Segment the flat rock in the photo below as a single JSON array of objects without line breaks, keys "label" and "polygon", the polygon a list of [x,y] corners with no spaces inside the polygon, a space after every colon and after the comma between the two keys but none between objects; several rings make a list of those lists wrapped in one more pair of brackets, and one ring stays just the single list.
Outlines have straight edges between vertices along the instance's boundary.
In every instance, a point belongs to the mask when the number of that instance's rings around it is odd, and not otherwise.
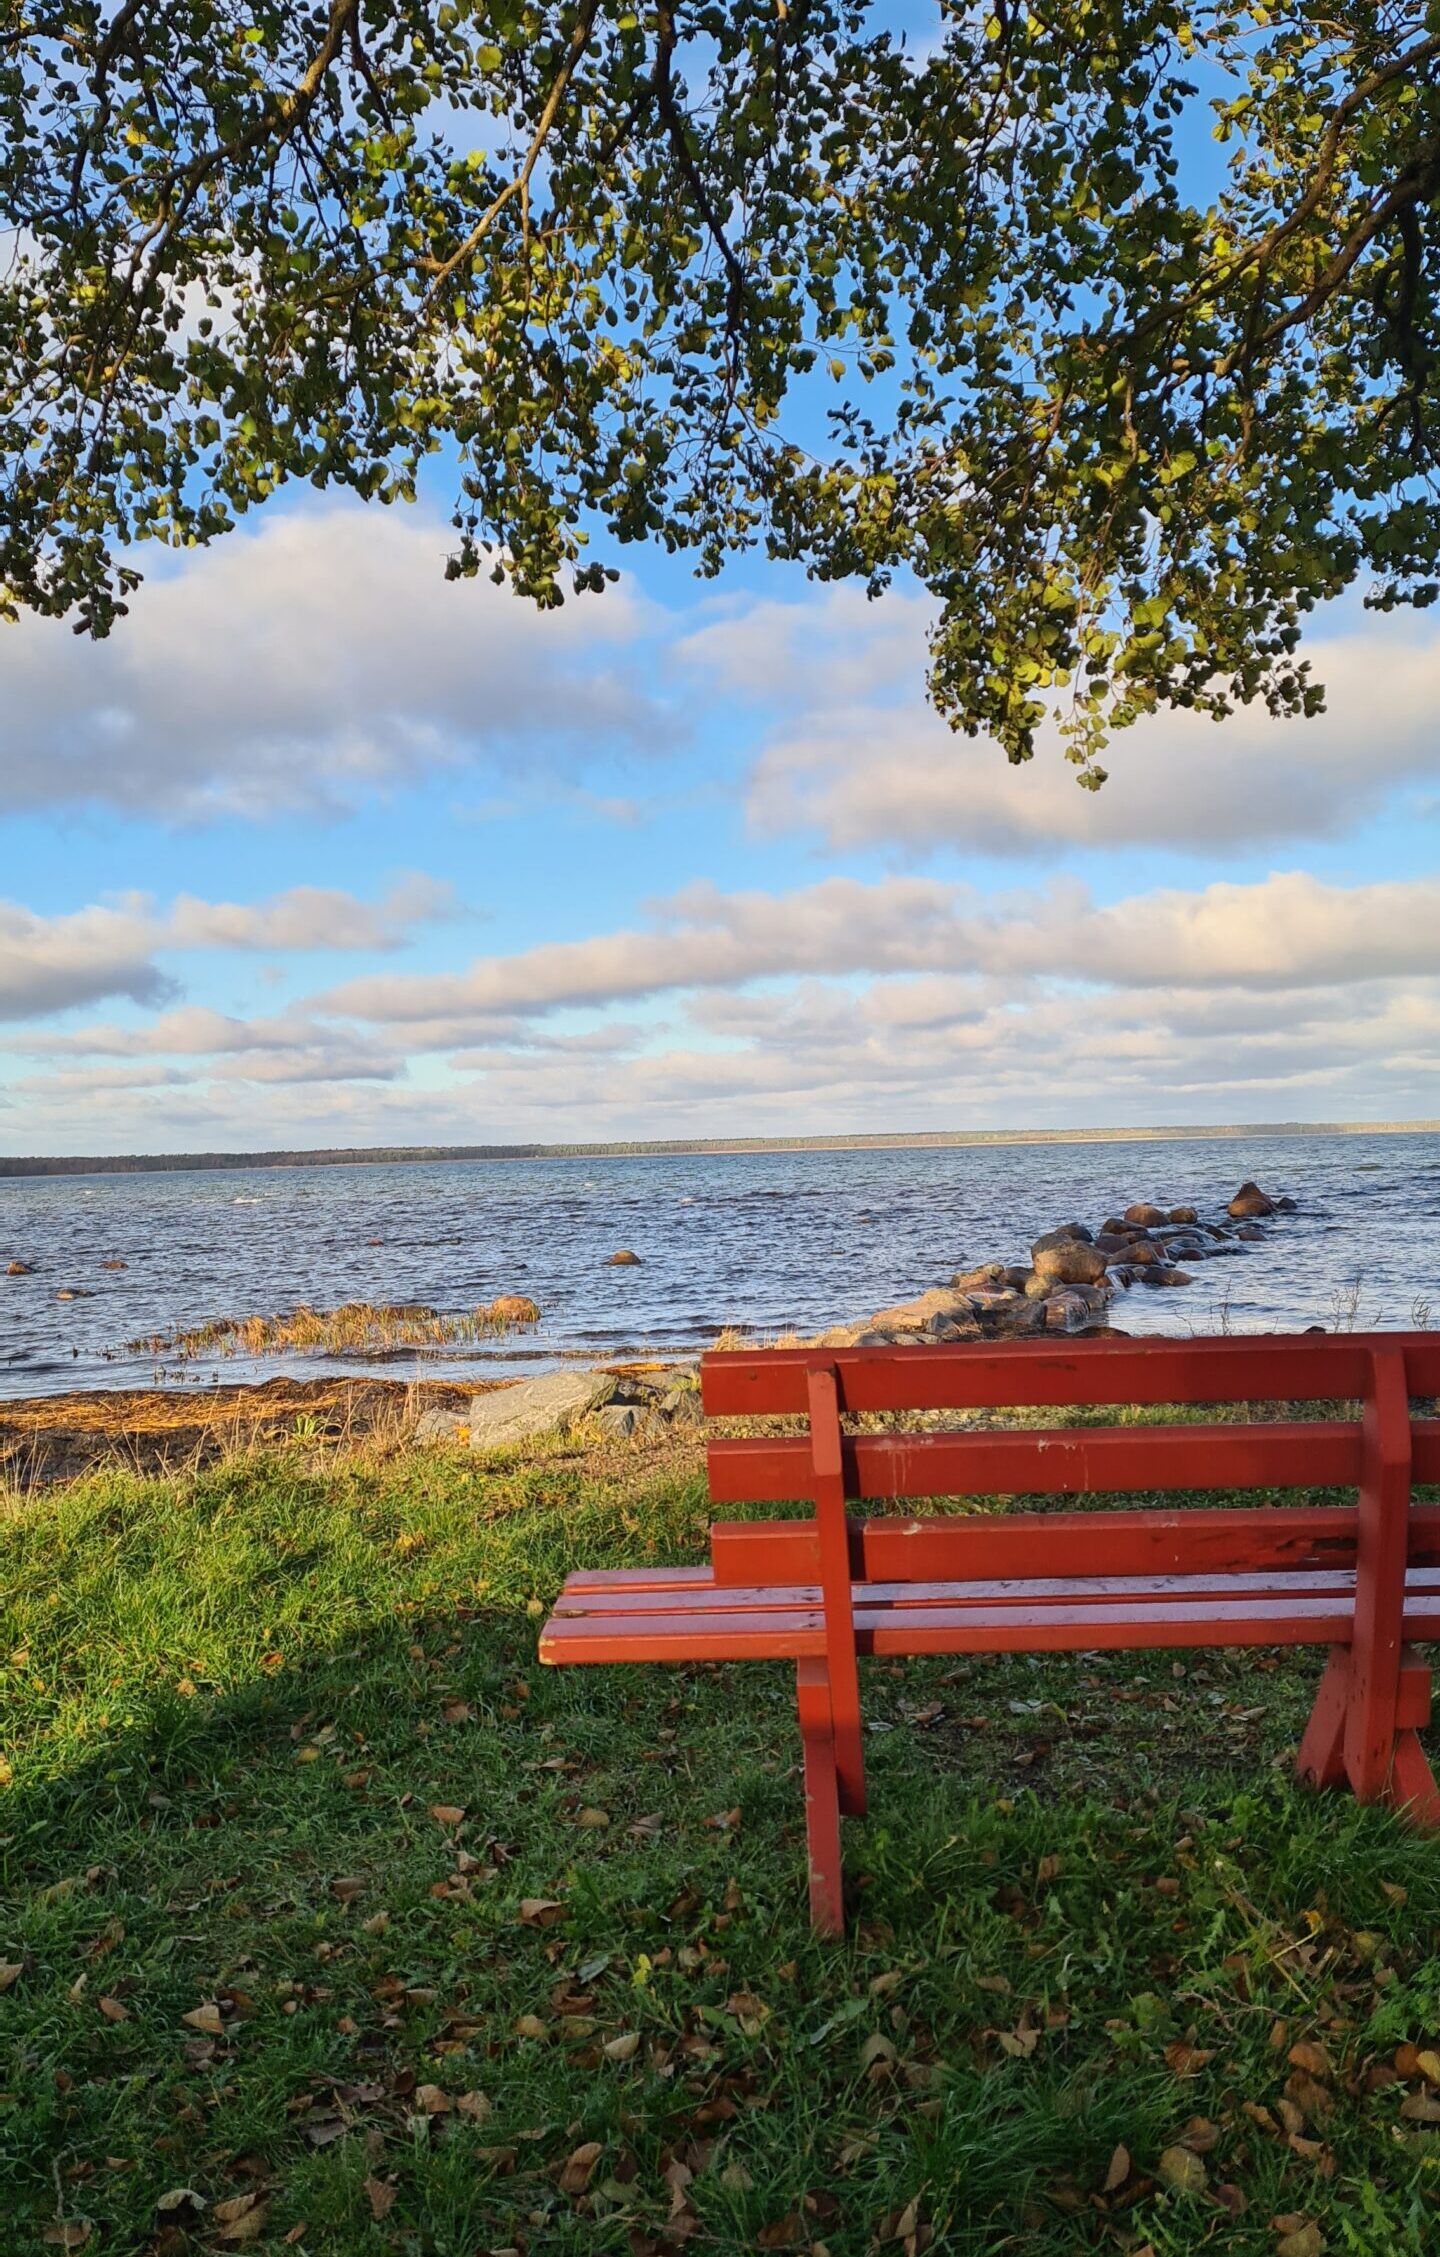
[{"label": "flat rock", "polygon": [[421,1413],[413,1431],[412,1440],[419,1445],[441,1444],[454,1440],[464,1427],[465,1421],[455,1412],[439,1408],[430,1408]]},{"label": "flat rock", "polygon": [[472,1398],[469,1417],[471,1448],[484,1449],[521,1441],[566,1428],[608,1402],[615,1390],[615,1380],[607,1374],[568,1370],[543,1375]]}]

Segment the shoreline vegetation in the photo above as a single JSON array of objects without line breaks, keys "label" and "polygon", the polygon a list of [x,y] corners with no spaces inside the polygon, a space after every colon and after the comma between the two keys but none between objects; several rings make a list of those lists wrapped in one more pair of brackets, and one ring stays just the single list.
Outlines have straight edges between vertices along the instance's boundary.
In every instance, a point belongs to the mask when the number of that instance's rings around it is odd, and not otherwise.
[{"label": "shoreline vegetation", "polygon": [[0,1179],[50,1176],[181,1172],[315,1166],[352,1166],[591,1158],[670,1157],[765,1153],[997,1148],[1027,1146],[1223,1141],[1294,1136],[1333,1137],[1429,1135],[1440,1133],[1440,1120],[1409,1121],[1291,1122],[1184,1126],[1160,1125],[1102,1128],[887,1132],[780,1137],[351,1148],[276,1149],[271,1151],[69,1156],[0,1156]]}]

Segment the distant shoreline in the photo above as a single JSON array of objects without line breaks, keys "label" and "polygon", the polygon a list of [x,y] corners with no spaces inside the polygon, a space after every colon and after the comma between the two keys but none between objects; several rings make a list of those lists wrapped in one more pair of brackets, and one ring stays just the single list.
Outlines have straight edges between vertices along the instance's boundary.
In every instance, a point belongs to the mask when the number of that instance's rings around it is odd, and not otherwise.
[{"label": "distant shoreline", "polygon": [[216,1152],[98,1156],[0,1156],[0,1179],[308,1167],[724,1155],[728,1154],[929,1149],[976,1149],[1027,1146],[1223,1141],[1303,1136],[1419,1135],[1440,1133],[1440,1120],[1397,1122],[1289,1122],[1193,1126],[860,1133],[802,1137],[758,1137],[425,1147],[327,1148],[226,1153]]}]

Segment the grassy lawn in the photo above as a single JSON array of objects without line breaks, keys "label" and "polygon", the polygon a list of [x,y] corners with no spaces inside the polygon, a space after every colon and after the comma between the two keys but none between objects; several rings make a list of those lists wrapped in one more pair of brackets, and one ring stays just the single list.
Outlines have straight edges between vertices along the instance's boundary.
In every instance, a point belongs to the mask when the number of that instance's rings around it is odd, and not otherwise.
[{"label": "grassy lawn", "polygon": [[169,1483],[104,1473],[2,1510],[0,1566],[0,2251],[174,2252],[242,2248],[436,2257],[696,2249],[861,2252],[1422,2252],[1440,2236],[1440,1850],[1344,1800],[1297,1794],[1285,1773],[1320,1657],[1150,1656],[871,1667],[866,1684],[873,1815],[848,1833],[857,1914],[845,1946],[818,1946],[808,1934],[792,1681],[784,1668],[546,1672],[534,1665],[535,1619],[569,1566],[698,1554],[708,1515],[694,1455],[556,1451],[536,1463],[486,1469],[460,1454],[318,1467],[286,1451]]}]

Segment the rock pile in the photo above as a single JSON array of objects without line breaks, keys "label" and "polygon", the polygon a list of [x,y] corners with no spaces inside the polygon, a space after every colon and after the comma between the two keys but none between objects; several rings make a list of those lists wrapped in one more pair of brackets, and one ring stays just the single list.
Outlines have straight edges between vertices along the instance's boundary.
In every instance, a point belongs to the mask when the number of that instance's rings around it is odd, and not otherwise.
[{"label": "rock pile", "polygon": [[1193,1282],[1193,1263],[1249,1253],[1251,1244],[1268,1236],[1253,1219],[1297,1211],[1293,1198],[1271,1197],[1247,1181],[1223,1210],[1229,1221],[1205,1221],[1194,1206],[1136,1203],[1092,1229],[1078,1220],[1063,1224],[1033,1241],[1028,1265],[990,1261],[953,1275],[948,1287],[933,1288],[908,1301],[877,1312],[867,1323],[838,1327],[820,1336],[823,1345],[929,1344],[1059,1331],[1071,1334],[1105,1328],[1116,1291],[1177,1289]]}]

